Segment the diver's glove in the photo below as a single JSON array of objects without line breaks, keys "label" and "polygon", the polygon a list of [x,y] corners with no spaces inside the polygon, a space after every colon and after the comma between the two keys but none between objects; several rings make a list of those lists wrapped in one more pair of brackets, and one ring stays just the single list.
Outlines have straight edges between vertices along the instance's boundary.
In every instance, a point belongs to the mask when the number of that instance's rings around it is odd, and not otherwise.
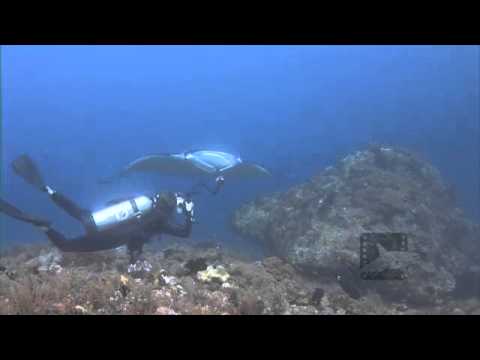
[{"label": "diver's glove", "polygon": [[191,218],[193,221],[194,217],[193,218],[194,210],[194,204],[192,200],[188,201],[188,200],[184,202],[184,210],[185,214]]},{"label": "diver's glove", "polygon": [[194,204],[192,200],[184,198],[182,195],[177,193],[176,195],[177,203],[177,209],[179,212],[183,212],[193,223],[194,220]]},{"label": "diver's glove", "polygon": [[225,180],[223,176],[218,176],[215,180],[217,185],[220,186],[222,186],[224,184]]},{"label": "diver's glove", "polygon": [[211,193],[215,195],[216,194],[220,191],[224,184],[225,180],[223,176],[218,176],[215,180],[216,186],[213,192]]}]

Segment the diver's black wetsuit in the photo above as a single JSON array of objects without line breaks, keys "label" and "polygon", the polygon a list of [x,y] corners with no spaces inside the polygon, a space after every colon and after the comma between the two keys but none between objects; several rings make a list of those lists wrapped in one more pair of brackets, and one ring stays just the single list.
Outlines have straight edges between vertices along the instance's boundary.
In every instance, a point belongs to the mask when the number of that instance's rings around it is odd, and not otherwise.
[{"label": "diver's black wetsuit", "polygon": [[130,263],[135,263],[138,259],[142,252],[144,244],[148,242],[152,235],[163,233],[179,237],[189,237],[192,229],[192,217],[187,213],[184,225],[173,224],[168,221],[168,214],[164,213],[165,208],[155,208],[149,213],[138,219],[136,218],[126,223],[118,224],[114,228],[98,231],[96,227],[91,212],[81,208],[68,198],[58,192],[54,192],[50,196],[55,203],[73,217],[81,222],[85,228],[86,234],[82,236],[71,239],[66,239],[62,234],[50,227],[44,227],[46,234],[52,243],[61,250],[67,252],[90,252],[113,249],[126,244],[130,257]]}]

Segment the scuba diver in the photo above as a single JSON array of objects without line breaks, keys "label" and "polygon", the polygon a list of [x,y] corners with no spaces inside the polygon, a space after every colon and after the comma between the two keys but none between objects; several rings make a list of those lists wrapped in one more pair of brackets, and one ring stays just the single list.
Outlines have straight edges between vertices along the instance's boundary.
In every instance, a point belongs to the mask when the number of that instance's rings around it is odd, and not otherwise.
[{"label": "scuba diver", "polygon": [[[13,161],[12,166],[15,172],[27,182],[43,192],[47,193],[54,203],[71,216],[81,222],[85,230],[85,235],[70,239],[53,229],[50,221],[34,217],[19,210],[12,205],[0,199],[0,211],[14,218],[31,224],[44,231],[47,236],[54,246],[65,252],[90,252],[113,249],[126,245],[129,255],[129,263],[128,272],[145,271],[151,271],[151,265],[142,258],[143,245],[148,242],[153,235],[162,233],[184,238],[189,237],[192,229],[194,204],[189,194],[185,195],[178,193],[165,192],[156,194],[151,197],[143,195],[128,199],[122,199],[110,201],[106,208],[93,212],[87,210],[80,207],[71,200],[44,183],[43,179],[36,165],[28,155],[22,155]],[[170,222],[176,209],[185,216],[185,223],[181,225]]]}]

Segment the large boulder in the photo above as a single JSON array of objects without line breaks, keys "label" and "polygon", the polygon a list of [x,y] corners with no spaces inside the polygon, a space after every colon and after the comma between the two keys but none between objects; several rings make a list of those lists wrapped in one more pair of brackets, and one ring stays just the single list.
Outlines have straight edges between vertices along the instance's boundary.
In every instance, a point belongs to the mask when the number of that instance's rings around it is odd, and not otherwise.
[{"label": "large boulder", "polygon": [[354,279],[355,285],[374,289],[384,295],[415,302],[427,303],[455,290],[456,278],[465,272],[475,259],[473,254],[478,253],[479,227],[468,221],[456,206],[454,191],[442,181],[438,171],[426,161],[405,150],[381,146],[372,146],[367,149],[347,156],[334,167],[329,167],[308,182],[294,187],[284,193],[258,199],[241,207],[233,216],[233,227],[243,236],[256,239],[261,242],[274,254],[283,258],[296,267],[318,275],[333,276],[358,272],[360,236],[365,233],[405,233],[408,238],[409,253],[404,254],[395,261],[405,261],[407,279],[402,281],[374,281]]}]

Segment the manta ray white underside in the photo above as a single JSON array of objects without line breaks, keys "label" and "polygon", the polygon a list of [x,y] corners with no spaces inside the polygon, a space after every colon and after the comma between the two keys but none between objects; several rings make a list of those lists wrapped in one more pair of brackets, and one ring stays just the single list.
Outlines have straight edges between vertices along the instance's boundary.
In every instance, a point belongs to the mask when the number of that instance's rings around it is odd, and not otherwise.
[{"label": "manta ray white underside", "polygon": [[175,154],[158,154],[148,155],[135,160],[126,166],[122,171],[122,175],[135,172],[157,172],[164,175],[183,176],[220,175],[226,178],[236,178],[241,179],[254,178],[271,175],[269,171],[257,164],[243,162],[241,158],[225,152],[206,150],[195,151]]}]

